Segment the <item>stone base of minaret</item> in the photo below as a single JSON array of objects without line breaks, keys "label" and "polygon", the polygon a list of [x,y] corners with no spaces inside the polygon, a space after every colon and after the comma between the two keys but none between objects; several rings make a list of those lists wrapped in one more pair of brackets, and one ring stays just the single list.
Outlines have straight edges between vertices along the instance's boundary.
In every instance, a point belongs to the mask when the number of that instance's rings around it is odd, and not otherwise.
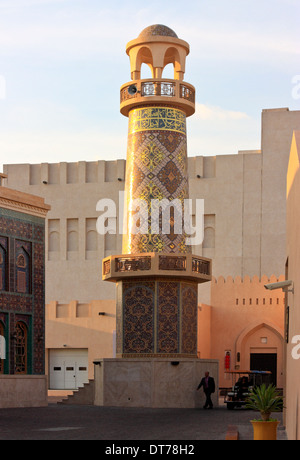
[{"label": "stone base of minaret", "polygon": [[[205,396],[202,389],[196,392],[199,383],[207,370],[214,379],[218,389],[219,360],[186,359],[158,358],[116,358],[114,359],[102,359],[94,361],[95,369],[95,398],[94,402],[95,406],[119,407],[162,408],[202,408],[205,402]],[[216,391],[212,396],[214,407],[218,407],[218,392]]]},{"label": "stone base of minaret", "polygon": [[115,256],[111,256],[103,260],[103,280],[117,283],[116,332],[116,356],[124,358],[197,358],[197,325],[198,303],[198,284],[211,280],[211,260],[190,254],[176,254],[145,253]]},{"label": "stone base of minaret", "polygon": [[[198,385],[207,370],[214,378],[218,389],[219,364],[217,360],[205,360],[197,358],[197,330],[198,284],[211,280],[211,260],[191,254],[142,253],[106,257],[103,261],[102,279],[117,284],[116,334],[116,358],[95,360],[95,405],[102,406],[164,408],[188,408],[203,407],[204,401],[203,391],[195,391]],[[218,396],[217,391],[213,398],[214,405],[218,406]]]}]

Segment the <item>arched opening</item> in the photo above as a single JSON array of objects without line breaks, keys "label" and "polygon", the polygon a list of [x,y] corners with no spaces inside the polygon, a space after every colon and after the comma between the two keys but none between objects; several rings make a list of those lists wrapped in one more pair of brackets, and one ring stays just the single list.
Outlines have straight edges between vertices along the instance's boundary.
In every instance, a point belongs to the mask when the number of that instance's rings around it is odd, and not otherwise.
[{"label": "arched opening", "polygon": [[59,232],[55,231],[52,231],[49,235],[49,252],[59,252],[60,250],[60,236]]},{"label": "arched opening", "polygon": [[152,67],[145,63],[144,62],[141,66],[141,79],[153,78],[153,72]]},{"label": "arched opening", "polygon": [[271,382],[281,388],[283,385],[282,377],[283,365],[283,331],[279,330],[273,325],[264,322],[250,325],[241,333],[236,342],[236,356],[240,356],[240,361],[236,363],[241,369],[260,370],[260,371],[267,370],[272,371]]},{"label": "arched opening", "polygon": [[28,354],[28,330],[26,325],[22,321],[16,322],[15,331],[15,374],[27,374]]},{"label": "arched opening", "polygon": [[[153,57],[151,51],[148,47],[141,47],[137,53],[134,71],[134,73],[140,73],[139,79],[149,78],[147,74],[145,77],[143,72],[144,72],[145,68],[151,70],[150,78],[154,78],[153,67]],[[147,64],[144,67],[143,64]]]},{"label": "arched opening", "polygon": [[202,248],[214,248],[215,246],[215,232],[214,228],[210,227],[206,227],[204,231],[204,236]]},{"label": "arched opening", "polygon": [[18,293],[22,293],[31,294],[31,263],[30,256],[23,246],[19,248],[16,257],[16,289]]},{"label": "arched opening", "polygon": [[93,230],[91,230],[87,232],[86,239],[86,250],[89,251],[96,251],[97,249],[97,232]]},{"label": "arched opening", "polygon": [[174,47],[171,47],[166,50],[164,58],[164,69],[170,64],[172,64],[173,74],[171,78],[179,79],[182,80],[184,75],[184,63],[183,63],[179,53],[178,49]]},{"label": "arched opening", "polygon": [[0,290],[7,290],[7,262],[6,251],[4,247],[0,244]]},{"label": "arched opening", "polygon": [[163,70],[163,78],[172,79],[174,79],[174,65],[171,63],[170,63],[166,65]]},{"label": "arched opening", "polygon": [[6,352],[5,347],[6,349],[5,345],[4,326],[3,324],[0,320],[0,375],[4,373],[4,357]]},{"label": "arched opening", "polygon": [[70,231],[68,232],[68,236],[67,247],[69,252],[74,252],[78,251],[78,235],[77,231]]}]

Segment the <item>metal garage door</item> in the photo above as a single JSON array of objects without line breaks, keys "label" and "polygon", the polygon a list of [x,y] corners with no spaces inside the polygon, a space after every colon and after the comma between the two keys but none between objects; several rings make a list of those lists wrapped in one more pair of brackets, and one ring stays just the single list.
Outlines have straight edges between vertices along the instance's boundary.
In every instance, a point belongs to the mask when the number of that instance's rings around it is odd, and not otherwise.
[{"label": "metal garage door", "polygon": [[49,356],[50,376],[50,389],[63,389],[72,390],[81,387],[88,382],[88,349],[52,349]]}]

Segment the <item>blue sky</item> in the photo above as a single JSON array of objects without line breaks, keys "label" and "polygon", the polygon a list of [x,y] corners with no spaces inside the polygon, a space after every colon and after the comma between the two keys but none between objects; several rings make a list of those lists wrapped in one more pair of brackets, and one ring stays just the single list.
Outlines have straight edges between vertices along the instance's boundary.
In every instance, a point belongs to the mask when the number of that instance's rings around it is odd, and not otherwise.
[{"label": "blue sky", "polygon": [[119,87],[130,80],[129,59],[125,51],[126,43],[137,37],[144,28],[153,24],[165,24],[174,30],[178,36],[190,44],[191,52],[187,59],[185,80],[196,87],[197,112],[188,120],[188,156],[201,155],[234,154],[239,150],[260,149],[261,110],[267,108],[287,107],[291,110],[300,110],[300,99],[295,97],[292,80],[300,76],[300,34],[299,30],[300,0],[191,0],[187,1],[171,0],[145,2],[132,0],[0,0],[0,172],[4,163],[32,163],[126,158],[127,119],[119,113]]}]

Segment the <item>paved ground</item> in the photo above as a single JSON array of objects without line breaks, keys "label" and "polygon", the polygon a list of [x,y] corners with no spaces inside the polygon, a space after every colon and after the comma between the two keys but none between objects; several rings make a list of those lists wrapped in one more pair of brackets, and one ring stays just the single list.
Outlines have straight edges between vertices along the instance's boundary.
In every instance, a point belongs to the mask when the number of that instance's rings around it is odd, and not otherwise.
[{"label": "paved ground", "polygon": [[[113,408],[89,406],[78,406],[50,404],[46,408],[0,409],[0,440],[89,440],[122,441],[138,440],[151,441],[169,441],[225,440],[228,425],[237,425],[241,440],[252,440],[252,427],[249,421],[257,415],[253,412],[245,409],[229,411],[222,405],[212,410],[194,409],[152,409],[130,408]],[[278,440],[286,440],[284,428],[279,428],[278,435]],[[276,418],[282,420],[282,414],[276,414]]]}]

